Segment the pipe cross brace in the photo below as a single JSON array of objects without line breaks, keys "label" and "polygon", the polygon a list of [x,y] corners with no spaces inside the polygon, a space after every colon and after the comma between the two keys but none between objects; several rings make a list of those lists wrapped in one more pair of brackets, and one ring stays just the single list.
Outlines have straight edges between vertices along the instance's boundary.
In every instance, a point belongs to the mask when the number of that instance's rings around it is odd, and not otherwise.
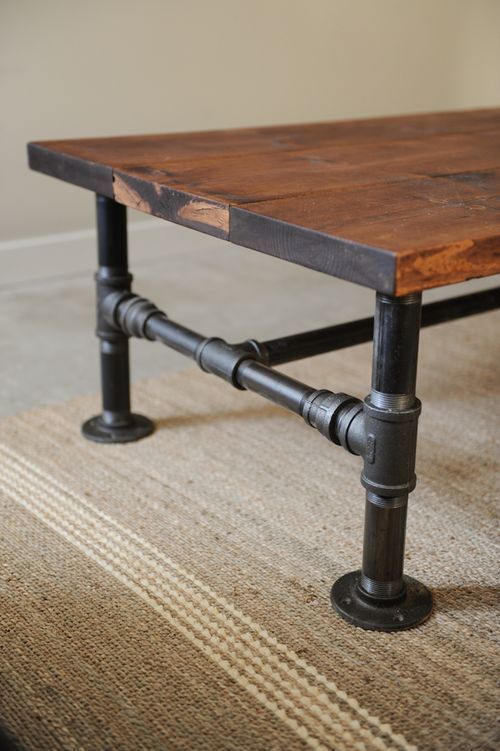
[{"label": "pipe cross brace", "polygon": [[364,454],[365,439],[363,402],[356,397],[347,394],[315,389],[275,370],[262,361],[266,359],[251,342],[233,346],[219,337],[205,337],[171,320],[152,302],[125,289],[112,291],[101,300],[100,306],[102,315],[109,325],[127,336],[157,340],[194,359],[202,370],[213,374],[232,384],[235,388],[251,390],[301,416],[308,425],[315,428],[330,441],[357,455]]},{"label": "pipe cross brace", "polygon": [[223,379],[238,389],[253,391],[301,416],[308,425],[314,428],[331,442],[364,459],[361,482],[368,492],[386,500],[400,497],[411,492],[416,485],[415,459],[418,419],[422,406],[416,397],[384,398],[374,390],[364,401],[343,392],[335,393],[325,389],[317,390],[278,371],[266,364],[266,352],[261,350],[254,339],[233,346],[219,337],[205,337],[173,321],[151,301],[125,289],[116,289],[101,298],[100,311],[108,326],[127,336],[159,341],[196,361],[200,368]]}]

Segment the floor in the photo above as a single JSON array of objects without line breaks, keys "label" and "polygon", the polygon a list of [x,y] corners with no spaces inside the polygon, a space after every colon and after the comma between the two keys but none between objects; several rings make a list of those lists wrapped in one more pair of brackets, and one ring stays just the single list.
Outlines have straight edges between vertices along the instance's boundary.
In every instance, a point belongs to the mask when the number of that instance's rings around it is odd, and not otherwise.
[{"label": "floor", "polygon": [[[136,291],[151,298],[173,318],[209,335],[220,335],[232,342],[250,337],[269,338],[373,314],[374,292],[182,228],[130,212],[130,256]],[[0,417],[16,413],[34,406],[54,404],[75,396],[98,392],[97,343],[93,333],[95,316],[93,275],[95,268],[95,236],[91,230],[28,240],[0,243],[0,314],[3,325],[0,347],[2,374],[0,385]],[[132,341],[132,376],[135,380],[192,367],[186,359],[162,346],[140,341]],[[423,302],[498,285],[500,276],[425,293]],[[340,391],[344,387],[332,374],[332,382],[318,385]],[[0,726],[0,748],[15,749],[3,734]],[[369,386],[369,373],[366,373],[366,390]],[[448,324],[451,337],[454,324]]]},{"label": "floor", "polygon": [[[400,634],[361,632],[334,615],[328,598],[332,581],[360,564],[363,533],[363,494],[359,479],[361,460],[332,445],[287,412],[195,369],[150,379],[135,389],[136,407],[156,422],[155,436],[134,444],[104,447],[81,439],[77,426],[96,404],[93,396],[3,419],[0,440],[0,673],[0,715],[29,751],[114,751],[202,751],[304,751],[308,748],[363,751],[435,751],[498,751],[494,731],[498,708],[495,620],[499,591],[495,472],[498,468],[494,403],[500,399],[498,311],[454,323],[423,331],[419,393],[425,403],[420,424],[417,491],[412,494],[406,554],[407,572],[433,588],[437,610],[424,627]],[[289,366],[302,382],[322,385],[332,380],[356,395],[364,391],[371,349],[368,344]],[[407,743],[397,741],[394,734],[404,733]]]},{"label": "floor", "polygon": [[[134,289],[155,302],[173,318],[205,334],[222,336],[230,342],[249,338],[271,338],[373,314],[374,292],[171,224],[130,211],[129,215],[130,265],[135,278]],[[98,391],[97,343],[93,334],[95,313],[94,302],[95,237],[92,230],[0,244],[1,281],[0,286],[0,318],[4,322],[0,345],[2,376],[0,387],[0,416],[13,414],[36,405],[53,404],[74,396]],[[132,341],[132,379],[136,380],[192,366],[184,357],[161,346],[142,341]],[[499,284],[499,276],[425,293],[423,302]],[[332,377],[331,389],[343,389]]]}]

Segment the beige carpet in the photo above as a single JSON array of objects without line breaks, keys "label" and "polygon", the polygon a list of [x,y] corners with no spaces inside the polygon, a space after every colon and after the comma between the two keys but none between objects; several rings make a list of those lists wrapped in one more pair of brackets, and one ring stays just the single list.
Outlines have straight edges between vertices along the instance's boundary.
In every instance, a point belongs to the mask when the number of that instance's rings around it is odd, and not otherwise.
[{"label": "beige carpet", "polygon": [[[96,410],[97,399],[87,398],[5,419],[1,424],[0,665],[0,720],[22,749],[218,749],[273,749],[460,750],[497,748],[498,660],[495,611],[499,586],[495,554],[500,380],[499,357],[499,312],[423,331],[418,394],[423,402],[417,471],[420,479],[410,505],[406,570],[434,588],[436,611],[422,628],[397,634],[366,633],[340,620],[329,608],[329,588],[335,577],[360,565],[363,497],[359,482],[360,460],[331,445],[296,418],[247,393],[242,393],[195,369],[137,385],[133,405],[159,422],[156,434],[137,444],[101,447],[79,437],[79,423]],[[364,345],[285,368],[312,385],[364,395],[369,381],[370,347]]]}]

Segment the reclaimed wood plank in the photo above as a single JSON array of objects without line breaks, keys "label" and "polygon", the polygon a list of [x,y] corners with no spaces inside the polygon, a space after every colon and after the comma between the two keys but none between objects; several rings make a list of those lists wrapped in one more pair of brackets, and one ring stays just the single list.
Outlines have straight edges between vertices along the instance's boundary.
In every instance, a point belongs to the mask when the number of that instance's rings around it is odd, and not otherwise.
[{"label": "reclaimed wood plank", "polygon": [[128,174],[116,171],[114,175],[114,197],[116,201],[126,206],[191,228],[224,239],[229,239],[229,205],[219,201],[212,200],[204,196],[185,192]]},{"label": "reclaimed wood plank", "polygon": [[41,144],[33,143],[28,145],[28,157],[29,167],[34,170],[57,178],[78,186],[83,187],[113,199],[113,171],[111,166],[99,163],[50,149]]},{"label": "reclaimed wood plank", "polygon": [[364,120],[330,121],[312,123],[180,133],[172,133],[57,140],[38,142],[38,146],[57,153],[111,166],[126,163],[140,165],[156,161],[216,157],[277,151],[300,150],[344,143],[356,144],[416,138],[421,139],[441,134],[476,133],[498,129],[498,109],[494,108],[476,110],[373,118]]},{"label": "reclaimed wood plank", "polygon": [[414,179],[418,177],[446,174],[500,167],[500,129],[496,132],[487,132],[476,135],[465,134],[431,137],[422,141],[416,139],[355,145],[350,144],[299,151],[257,154],[219,159],[212,158],[189,161],[158,162],[137,166],[127,164],[119,165],[117,170],[123,178],[127,175],[140,181],[146,191],[148,182],[152,184],[159,195],[174,189],[190,195],[220,201],[226,205],[251,203],[298,195],[310,194],[334,188]]},{"label": "reclaimed wood plank", "polygon": [[499,272],[500,116],[499,108],[460,112],[203,132],[56,141],[28,144],[30,167],[113,198],[125,205],[230,241],[380,290],[399,294]]},{"label": "reclaimed wood plank", "polygon": [[304,265],[310,265],[306,248],[309,242],[316,243],[316,236],[323,241],[314,257],[314,269],[340,276],[333,260],[339,241],[350,242],[353,248],[370,246],[373,252],[386,251],[395,259],[394,276],[389,289],[381,287],[381,279],[371,272],[371,284],[366,279],[365,260],[362,253],[358,264],[354,252],[349,266],[342,277],[398,295],[490,275],[500,273],[500,169],[481,172],[471,172],[329,191],[316,194],[232,207],[230,219],[230,241],[268,253],[301,263],[300,244],[297,249],[290,238],[299,234],[303,248]]}]

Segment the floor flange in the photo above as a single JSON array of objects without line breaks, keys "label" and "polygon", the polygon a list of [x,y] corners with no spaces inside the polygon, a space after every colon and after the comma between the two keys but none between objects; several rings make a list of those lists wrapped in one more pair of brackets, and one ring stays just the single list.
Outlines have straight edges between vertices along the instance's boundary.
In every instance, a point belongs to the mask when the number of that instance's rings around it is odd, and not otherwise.
[{"label": "floor flange", "polygon": [[394,631],[412,628],[421,624],[428,619],[431,614],[433,605],[431,592],[423,584],[408,576],[404,576],[406,588],[405,593],[397,601],[385,602],[381,600],[376,600],[362,594],[359,588],[359,582],[362,571],[355,571],[344,575],[335,582],[331,590],[331,603],[334,609],[346,620],[352,624],[367,630],[386,631]]},{"label": "floor flange", "polygon": [[130,422],[119,425],[114,425],[104,422],[101,415],[94,416],[85,422],[81,428],[82,435],[86,438],[95,442],[102,443],[124,443],[136,441],[151,434],[155,428],[154,423],[147,417],[133,413],[130,413]]}]

